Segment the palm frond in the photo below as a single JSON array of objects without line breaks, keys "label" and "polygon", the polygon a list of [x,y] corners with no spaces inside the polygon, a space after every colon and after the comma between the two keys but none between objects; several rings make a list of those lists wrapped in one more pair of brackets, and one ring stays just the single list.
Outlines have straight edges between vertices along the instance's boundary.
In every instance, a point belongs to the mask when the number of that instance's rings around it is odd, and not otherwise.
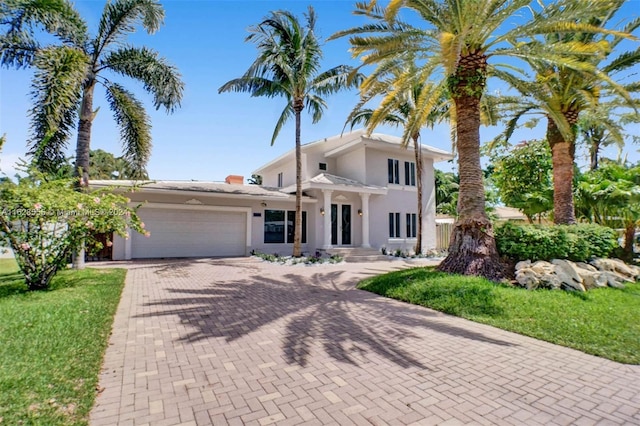
[{"label": "palm frond", "polygon": [[146,166],[150,157],[152,144],[151,141],[151,126],[150,121],[141,102],[134,97],[132,93],[126,90],[121,86],[117,84],[110,84],[106,86],[107,99],[114,113],[114,117],[116,122],[120,128],[120,133],[123,150],[124,158],[131,167],[130,172],[137,176],[146,175]]},{"label": "palm frond", "polygon": [[17,1],[0,2],[0,24],[8,27],[6,35],[16,35],[34,32],[35,27],[39,26],[47,32],[57,37],[65,43],[71,44],[77,47],[81,47],[87,39],[87,25],[74,8],[72,3],[66,0],[51,0],[43,1],[35,0]]},{"label": "palm frond", "polygon": [[283,110],[277,122],[273,132],[271,141],[271,145],[273,145],[285,123],[294,115],[294,111],[291,103],[289,102]]},{"label": "palm frond", "polygon": [[44,170],[64,160],[64,149],[74,126],[82,88],[82,83],[86,74],[88,59],[84,53],[76,49],[64,46],[45,48],[37,52],[33,63],[36,69],[32,83],[32,97],[34,106],[30,112],[31,124],[30,154],[34,157],[35,162]]},{"label": "palm frond", "polygon": [[159,57],[158,53],[147,48],[124,47],[108,54],[101,66],[142,82],[145,90],[153,95],[155,109],[163,107],[169,112],[173,112],[180,104],[182,97],[184,86],[177,68],[170,64],[163,58]]},{"label": "palm frond", "polygon": [[23,68],[31,65],[40,46],[29,34],[23,33],[15,34],[0,35],[0,65],[8,67]]},{"label": "palm frond", "polygon": [[134,32],[137,24],[141,24],[150,35],[158,30],[162,24],[165,16],[163,6],[156,0],[114,0],[106,3],[99,22],[97,35],[94,41],[94,53],[95,57],[99,57],[104,49],[113,43],[118,41],[125,34]]}]

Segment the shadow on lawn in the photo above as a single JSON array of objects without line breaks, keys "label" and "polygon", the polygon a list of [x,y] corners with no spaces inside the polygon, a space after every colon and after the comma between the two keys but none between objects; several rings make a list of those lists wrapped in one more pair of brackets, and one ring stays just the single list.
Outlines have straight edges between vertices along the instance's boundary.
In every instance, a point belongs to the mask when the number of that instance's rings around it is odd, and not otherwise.
[{"label": "shadow on lawn", "polygon": [[[357,365],[366,361],[367,353],[373,353],[403,367],[428,368],[407,349],[420,336],[414,331],[420,328],[502,346],[511,346],[509,342],[491,338],[482,334],[447,324],[439,320],[441,315],[423,308],[409,305],[400,306],[395,302],[367,292],[353,289],[352,283],[345,284],[341,271],[317,272],[309,277],[288,272],[277,278],[248,274],[244,280],[216,282],[198,289],[169,288],[175,297],[145,304],[159,309],[142,316],[149,317],[175,315],[195,330],[180,339],[192,342],[213,337],[224,337],[228,341],[233,341],[271,324],[278,332],[284,321],[283,350],[287,363],[305,366],[312,351],[320,347],[335,360]],[[160,269],[160,274],[179,272]],[[248,267],[247,272],[260,269]]]},{"label": "shadow on lawn", "polygon": [[0,273],[0,298],[8,297],[14,295],[28,292],[22,273],[18,271],[19,272]]}]

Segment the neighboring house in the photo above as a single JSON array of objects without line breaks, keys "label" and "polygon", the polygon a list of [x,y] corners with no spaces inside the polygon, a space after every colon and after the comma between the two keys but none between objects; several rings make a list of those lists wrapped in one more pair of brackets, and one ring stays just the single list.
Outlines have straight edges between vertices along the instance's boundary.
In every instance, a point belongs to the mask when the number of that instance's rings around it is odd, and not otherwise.
[{"label": "neighboring house", "polygon": [[[145,201],[138,213],[152,235],[148,238],[135,233],[128,239],[114,238],[113,260],[144,258],[177,257],[244,256],[253,250],[288,255],[292,252],[295,209],[295,152],[292,150],[257,169],[254,173],[263,177],[262,186],[244,185],[241,176],[229,176],[224,183],[190,181],[154,181],[143,185],[139,190],[128,195],[134,205]],[[414,249],[417,229],[417,194],[416,169],[413,147],[402,148],[398,137],[380,134],[367,135],[360,130],[302,145],[302,175],[303,197],[302,251],[308,253],[335,248]],[[436,247],[435,221],[434,162],[452,159],[452,154],[422,144],[423,168],[423,244],[424,250]],[[92,187],[118,185],[126,188],[133,183],[126,181],[91,181]]]}]

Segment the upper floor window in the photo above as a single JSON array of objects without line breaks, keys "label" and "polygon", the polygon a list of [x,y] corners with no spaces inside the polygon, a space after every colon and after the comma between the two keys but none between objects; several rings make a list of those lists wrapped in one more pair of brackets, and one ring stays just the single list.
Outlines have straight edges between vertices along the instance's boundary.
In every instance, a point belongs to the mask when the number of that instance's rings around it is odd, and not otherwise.
[{"label": "upper floor window", "polygon": [[389,213],[389,237],[392,238],[400,238],[400,213]]},{"label": "upper floor window", "polygon": [[327,165],[328,164],[320,162],[322,163],[319,163],[319,170],[323,170],[326,171],[327,169]]},{"label": "upper floor window", "polygon": [[399,184],[399,160],[393,159],[388,159],[388,183],[397,184]]},{"label": "upper floor window", "polygon": [[405,172],[405,185],[410,186],[416,186],[416,164],[413,162],[406,162],[406,160],[404,164]]},{"label": "upper floor window", "polygon": [[407,213],[406,216],[406,237],[409,238],[416,238],[417,234],[417,214],[415,213]]},{"label": "upper floor window", "polygon": [[277,187],[279,188],[283,187],[283,172],[279,172],[277,176]]}]

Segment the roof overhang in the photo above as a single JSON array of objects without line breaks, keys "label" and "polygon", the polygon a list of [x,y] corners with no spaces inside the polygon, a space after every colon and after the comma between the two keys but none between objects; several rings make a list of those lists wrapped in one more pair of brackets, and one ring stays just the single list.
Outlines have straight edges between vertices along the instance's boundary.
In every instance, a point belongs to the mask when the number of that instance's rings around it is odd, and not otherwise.
[{"label": "roof overhang", "polygon": [[[197,185],[189,188],[168,188],[160,186],[154,181],[116,181],[103,180],[101,181],[90,181],[89,188],[111,188],[114,192],[125,193],[135,192],[145,194],[185,195],[186,194],[203,196],[220,198],[254,200],[266,200],[288,202],[295,202],[295,195],[289,194],[282,191],[270,190],[266,190],[255,193],[234,193],[202,188],[198,189]],[[302,196],[302,203],[317,203],[316,199],[310,197]],[[242,187],[243,185],[223,184],[225,185]]]},{"label": "roof overhang", "polygon": [[[344,144],[324,154],[326,158],[331,158],[346,154],[355,150],[362,146],[385,151],[394,151],[402,147],[402,141],[399,137],[383,134],[376,133],[368,136],[364,135],[360,138]],[[430,158],[435,162],[452,160],[454,157],[452,153],[424,144],[420,144],[421,150],[423,157]]]},{"label": "roof overhang", "polygon": [[[382,187],[371,185],[367,185],[354,180],[328,174],[320,174],[308,180],[305,180],[301,185],[303,191],[313,189],[349,192],[362,194],[364,193],[368,194],[383,195],[387,194],[388,190],[386,187]],[[291,185],[282,189],[285,192],[294,192],[296,189],[295,185]]]}]

